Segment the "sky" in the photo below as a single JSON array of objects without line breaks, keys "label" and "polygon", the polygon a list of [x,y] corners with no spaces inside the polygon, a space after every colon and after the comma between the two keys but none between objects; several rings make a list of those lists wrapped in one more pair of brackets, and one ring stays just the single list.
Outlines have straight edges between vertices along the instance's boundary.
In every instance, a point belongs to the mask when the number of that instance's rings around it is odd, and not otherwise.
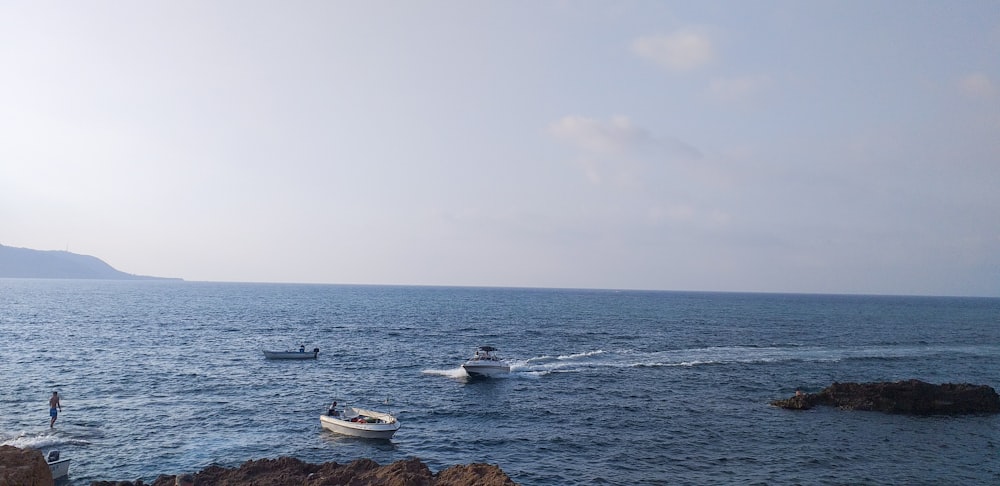
[{"label": "sky", "polygon": [[918,295],[1000,296],[1000,2],[988,1],[527,1],[255,1],[251,0],[73,1],[0,1],[0,245],[93,255],[124,272],[197,281],[575,288]]}]

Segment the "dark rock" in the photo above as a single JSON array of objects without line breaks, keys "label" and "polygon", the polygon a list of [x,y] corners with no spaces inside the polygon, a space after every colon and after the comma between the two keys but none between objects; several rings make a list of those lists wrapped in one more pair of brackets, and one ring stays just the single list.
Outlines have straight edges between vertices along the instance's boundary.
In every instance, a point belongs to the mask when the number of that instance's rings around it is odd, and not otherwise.
[{"label": "dark rock", "polygon": [[897,414],[930,415],[944,414],[948,415],[1000,413],[1000,395],[991,387],[984,385],[960,384],[944,384],[936,385],[916,380],[870,383],[835,383],[816,394],[799,394],[787,399],[774,401],[771,405],[794,410],[805,410],[817,405],[833,406],[846,410],[878,411]]},{"label": "dark rock", "polygon": [[499,467],[492,465],[477,463],[476,464],[452,466],[438,473],[436,479],[435,486],[510,486],[515,484]]},{"label": "dark rock", "polygon": [[[237,468],[229,469],[218,466],[210,466],[193,475],[195,486],[332,486],[336,485],[371,486],[517,486],[497,465],[477,464],[450,467],[435,475],[419,459],[413,458],[382,466],[369,459],[359,459],[343,465],[333,462],[315,465],[290,457],[281,457],[276,459],[263,459],[247,461]],[[176,486],[176,476],[160,475],[150,486]],[[130,483],[93,482],[91,486],[137,486]]]},{"label": "dark rock", "polygon": [[795,410],[807,410],[819,403],[819,394],[804,394],[797,392],[796,395],[786,399],[774,401],[770,404],[783,408]]},{"label": "dark rock", "polygon": [[0,446],[0,485],[35,486],[52,486],[54,482],[51,472],[41,451],[34,449],[23,449],[8,445]]}]

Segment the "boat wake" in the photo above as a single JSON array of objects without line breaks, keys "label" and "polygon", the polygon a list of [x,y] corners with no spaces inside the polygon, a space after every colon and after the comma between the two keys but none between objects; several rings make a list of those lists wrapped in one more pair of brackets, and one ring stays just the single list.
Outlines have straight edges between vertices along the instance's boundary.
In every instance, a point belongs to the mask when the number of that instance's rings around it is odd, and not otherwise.
[{"label": "boat wake", "polygon": [[[503,379],[514,379],[523,378],[527,379],[536,378],[543,373],[538,373],[532,370],[521,369],[518,361],[512,360],[508,360],[511,366],[510,372],[496,375],[487,378],[492,380]],[[423,370],[422,374],[429,375],[443,376],[452,379],[462,381],[472,379],[463,368],[460,366],[452,369],[431,369]]]},{"label": "boat wake", "polygon": [[601,368],[687,367],[735,364],[761,364],[795,362],[836,362],[852,360],[878,360],[911,359],[946,354],[961,356],[993,356],[1000,353],[1000,346],[983,345],[963,346],[901,345],[882,345],[851,347],[822,347],[793,344],[770,346],[731,346],[678,349],[649,352],[630,349],[609,351],[605,350],[595,350],[565,355],[536,357],[521,361],[512,361],[511,371],[519,374],[540,376],[552,373],[569,373]]},{"label": "boat wake", "polygon": [[463,379],[468,377],[468,376],[464,369],[459,366],[455,368],[449,369],[429,369],[421,371],[423,374],[432,375],[443,376],[454,379]]},{"label": "boat wake", "polygon": [[[653,351],[643,351],[631,349],[613,350],[593,350],[554,356],[542,356],[525,359],[508,359],[511,373],[494,377],[504,379],[531,379],[555,373],[574,373],[603,368],[691,367],[736,364],[769,364],[793,362],[836,362],[858,360],[882,360],[915,359],[943,355],[966,356],[994,356],[1000,354],[1000,345],[941,346],[922,344],[893,344],[847,347],[830,347],[812,346],[790,343],[770,346],[714,346]],[[458,380],[469,379],[467,374],[460,366],[455,368],[422,370],[424,374],[441,376]]]}]

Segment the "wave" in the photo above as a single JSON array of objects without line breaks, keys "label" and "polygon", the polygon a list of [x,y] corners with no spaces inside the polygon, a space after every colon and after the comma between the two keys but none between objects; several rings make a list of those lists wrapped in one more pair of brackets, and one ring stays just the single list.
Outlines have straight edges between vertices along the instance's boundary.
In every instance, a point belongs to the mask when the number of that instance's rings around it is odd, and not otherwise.
[{"label": "wave", "polygon": [[8,445],[23,448],[41,449],[46,448],[69,444],[74,445],[85,445],[90,443],[89,441],[75,437],[65,432],[61,429],[50,429],[43,432],[33,433],[22,431],[10,434],[0,432],[0,445]]}]

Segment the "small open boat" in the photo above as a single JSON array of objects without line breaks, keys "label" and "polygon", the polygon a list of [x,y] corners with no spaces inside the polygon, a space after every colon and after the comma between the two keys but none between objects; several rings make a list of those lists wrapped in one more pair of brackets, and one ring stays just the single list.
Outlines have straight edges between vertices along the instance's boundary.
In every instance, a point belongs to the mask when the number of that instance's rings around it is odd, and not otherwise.
[{"label": "small open boat", "polygon": [[333,432],[349,436],[373,439],[390,439],[400,427],[400,424],[392,414],[346,406],[343,411],[333,411],[320,416],[320,421],[323,428]]},{"label": "small open boat", "polygon": [[462,367],[470,377],[488,377],[506,374],[510,372],[510,366],[497,355],[497,349],[490,346],[480,346],[477,350],[472,358],[464,363]]},{"label": "small open boat", "polygon": [[47,456],[46,460],[54,480],[68,476],[68,472],[70,464],[70,459],[68,458],[60,459],[60,452],[57,450],[50,450]]},{"label": "small open boat", "polygon": [[268,359],[316,359],[318,356],[319,348],[315,348],[311,351],[306,351],[304,347],[302,347],[297,351],[277,351],[263,350],[264,356]]}]

